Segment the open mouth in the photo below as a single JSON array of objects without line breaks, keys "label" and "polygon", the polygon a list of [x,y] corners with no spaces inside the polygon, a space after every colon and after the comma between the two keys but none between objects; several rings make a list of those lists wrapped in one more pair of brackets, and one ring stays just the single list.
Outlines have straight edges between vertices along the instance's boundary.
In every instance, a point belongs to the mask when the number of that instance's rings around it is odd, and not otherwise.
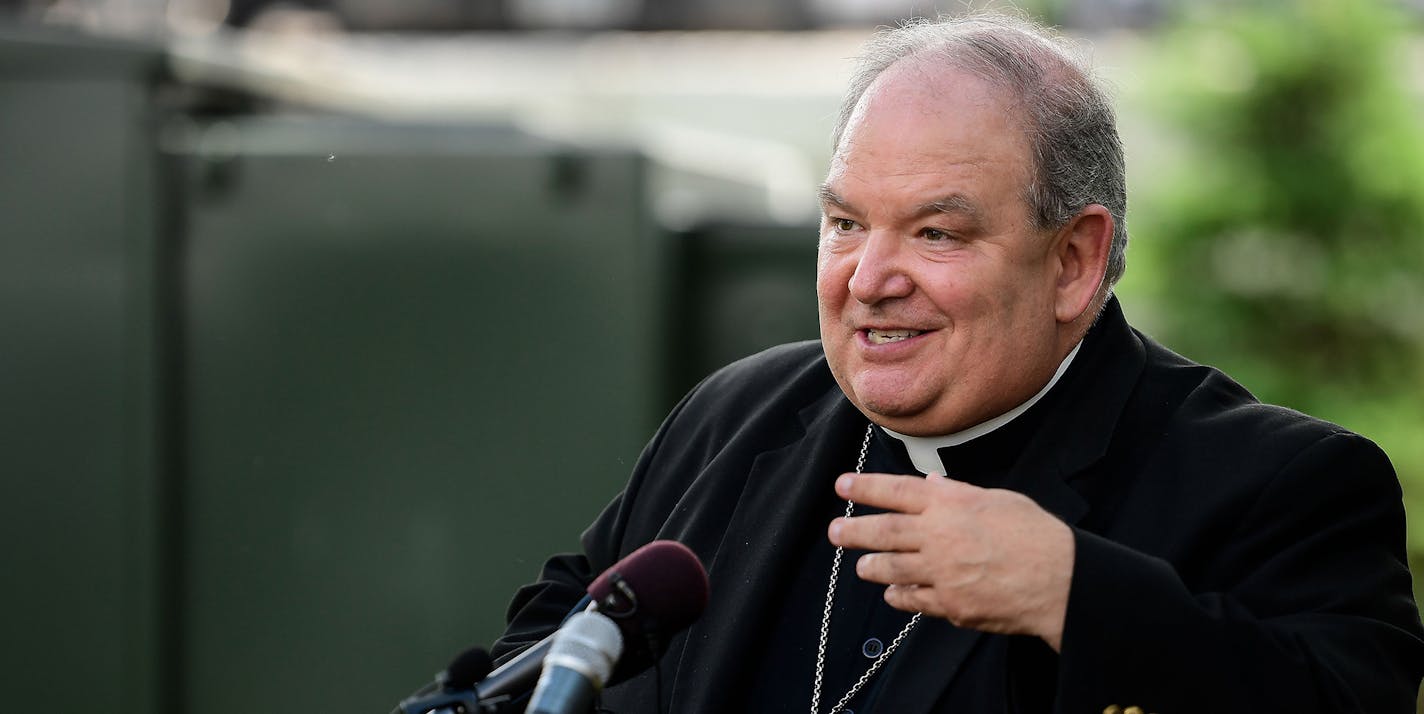
[{"label": "open mouth", "polygon": [[889,330],[867,329],[866,332],[867,341],[876,345],[887,344],[905,340],[916,336],[922,334],[922,331],[905,329],[903,330]]}]

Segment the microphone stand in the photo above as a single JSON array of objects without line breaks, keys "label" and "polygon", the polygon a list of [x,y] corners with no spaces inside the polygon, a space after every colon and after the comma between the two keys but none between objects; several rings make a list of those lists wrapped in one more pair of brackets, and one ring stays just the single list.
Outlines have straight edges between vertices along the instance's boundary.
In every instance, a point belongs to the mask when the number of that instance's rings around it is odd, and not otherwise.
[{"label": "microphone stand", "polygon": [[[552,636],[531,646],[472,685],[462,684],[452,689],[440,684],[428,685],[400,702],[393,714],[505,714],[519,710],[515,705],[527,699],[543,667],[543,661],[552,644]],[[581,611],[587,603],[582,600],[574,612]]]},{"label": "microphone stand", "polygon": [[498,702],[481,703],[474,689],[443,691],[425,696],[413,696],[404,700],[398,705],[397,712],[404,714],[498,714]]}]

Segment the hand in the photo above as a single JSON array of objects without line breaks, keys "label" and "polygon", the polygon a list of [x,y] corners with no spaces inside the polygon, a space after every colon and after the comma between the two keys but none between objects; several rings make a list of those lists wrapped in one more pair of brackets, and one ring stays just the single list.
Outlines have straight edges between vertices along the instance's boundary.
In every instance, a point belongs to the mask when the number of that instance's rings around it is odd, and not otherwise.
[{"label": "hand", "polygon": [[884,598],[894,608],[946,618],[956,625],[996,633],[1037,635],[1057,651],[1060,647],[1073,569],[1074,541],[1070,527],[1022,494],[1002,489],[985,489],[932,474],[927,478],[884,474],[847,474],[837,479],[836,490],[840,497],[893,512],[833,520],[828,531],[833,545],[876,551],[859,558],[855,570],[862,579],[888,585]]}]

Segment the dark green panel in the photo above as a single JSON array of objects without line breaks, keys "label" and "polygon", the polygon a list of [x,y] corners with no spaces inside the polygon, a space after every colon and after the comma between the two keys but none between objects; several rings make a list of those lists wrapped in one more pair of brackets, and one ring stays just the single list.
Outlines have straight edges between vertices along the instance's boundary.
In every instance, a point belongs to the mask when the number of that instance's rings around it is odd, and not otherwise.
[{"label": "dark green panel", "polygon": [[186,270],[188,368],[187,712],[385,711],[462,647],[490,641],[502,628],[504,609],[516,586],[533,578],[545,554],[577,547],[577,534],[618,489],[657,418],[656,254],[644,221],[641,160],[629,153],[583,154],[498,133],[376,126],[322,120],[305,123],[248,122],[200,130],[193,147],[236,146],[234,158],[194,163]]},{"label": "dark green panel", "polygon": [[775,345],[819,337],[815,289],[815,271],[817,230],[814,225],[798,226],[719,224],[702,227],[674,236],[680,280],[676,283],[679,307],[672,321],[679,357],[673,361],[671,392],[679,396],[710,372],[730,362]]},{"label": "dark green panel", "polygon": [[0,559],[6,583],[0,601],[5,625],[0,634],[0,687],[14,706],[78,711],[84,704],[53,706],[55,692],[67,683],[82,682],[86,700],[109,711],[145,714],[159,710],[159,490],[156,357],[157,313],[156,292],[158,199],[149,96],[160,63],[157,52],[74,37],[21,35],[0,31],[0,296],[0,484]]}]

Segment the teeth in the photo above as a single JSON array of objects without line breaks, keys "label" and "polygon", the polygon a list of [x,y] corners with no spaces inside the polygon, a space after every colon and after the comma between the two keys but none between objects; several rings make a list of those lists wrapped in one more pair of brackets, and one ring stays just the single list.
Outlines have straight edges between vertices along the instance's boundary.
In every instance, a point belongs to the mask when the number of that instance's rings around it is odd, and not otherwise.
[{"label": "teeth", "polygon": [[921,334],[921,332],[916,330],[882,330],[868,329],[867,334],[868,340],[873,344],[885,344],[900,341]]}]

